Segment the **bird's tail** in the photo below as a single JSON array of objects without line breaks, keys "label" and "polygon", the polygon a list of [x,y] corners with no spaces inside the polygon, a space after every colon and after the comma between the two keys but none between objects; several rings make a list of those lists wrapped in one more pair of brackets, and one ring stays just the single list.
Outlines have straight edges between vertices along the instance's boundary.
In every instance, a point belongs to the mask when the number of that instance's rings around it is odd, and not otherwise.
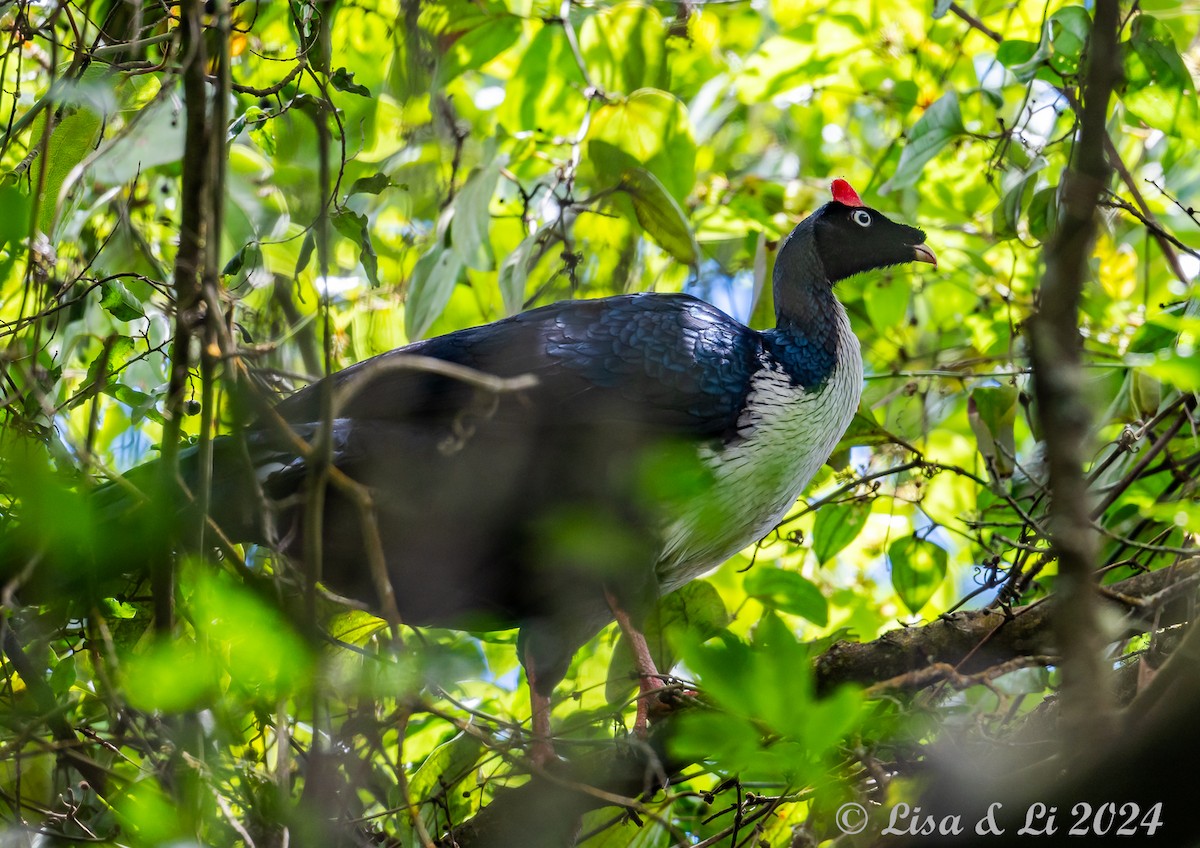
[{"label": "bird's tail", "polygon": [[[175,480],[164,477],[161,460],[155,460],[132,469],[120,479],[107,482],[93,491],[89,497],[100,521],[127,527],[137,527],[150,520],[149,514],[161,516],[154,521],[166,521],[175,535],[188,536],[181,527],[189,522],[198,529],[203,518],[209,526],[231,541],[257,540],[261,523],[261,513],[255,493],[257,472],[249,445],[234,436],[223,436],[212,442],[212,477],[205,485],[201,473],[202,456],[198,446],[192,445],[181,450],[178,456],[178,474]],[[202,488],[207,488],[207,499],[202,494]]]},{"label": "bird's tail", "polygon": [[14,592],[26,603],[84,596],[90,600],[111,595],[121,582],[144,576],[153,557],[166,555],[175,546],[198,538],[202,520],[211,530],[206,540],[252,541],[260,534],[261,510],[253,469],[244,442],[234,437],[223,437],[213,442],[214,466],[206,511],[199,506],[200,452],[195,445],[180,451],[178,484],[168,485],[159,459],[129,470],[122,478],[93,487],[77,472],[61,472],[40,444],[11,446],[0,455],[0,472],[6,479],[10,500],[0,507],[0,592]]}]

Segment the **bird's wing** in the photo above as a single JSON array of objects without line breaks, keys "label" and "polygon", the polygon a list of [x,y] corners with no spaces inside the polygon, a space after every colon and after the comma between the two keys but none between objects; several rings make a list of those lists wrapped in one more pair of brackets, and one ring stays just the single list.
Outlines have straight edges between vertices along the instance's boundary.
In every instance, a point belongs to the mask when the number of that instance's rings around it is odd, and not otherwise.
[{"label": "bird's wing", "polygon": [[[337,410],[339,419],[443,423],[479,402],[480,390],[454,377],[394,367],[404,355],[431,357],[501,377],[534,376],[538,383],[492,412],[495,423],[579,426],[609,421],[635,425],[669,437],[715,439],[732,433],[762,353],[761,337],[715,308],[688,295],[641,294],[555,304],[494,323],[419,342],[353,366],[331,377],[336,392],[354,384],[352,397]],[[287,420],[298,423],[319,420],[320,387],[314,384],[283,402],[277,409]]]}]

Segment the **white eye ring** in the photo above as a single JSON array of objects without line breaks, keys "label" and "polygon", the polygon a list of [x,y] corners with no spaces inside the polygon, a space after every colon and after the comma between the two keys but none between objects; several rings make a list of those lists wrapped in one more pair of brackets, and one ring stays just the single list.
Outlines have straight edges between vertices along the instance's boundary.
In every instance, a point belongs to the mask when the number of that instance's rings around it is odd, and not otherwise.
[{"label": "white eye ring", "polygon": [[859,209],[852,212],[851,217],[854,222],[860,226],[865,227],[870,226],[872,222],[870,214],[864,210]]}]

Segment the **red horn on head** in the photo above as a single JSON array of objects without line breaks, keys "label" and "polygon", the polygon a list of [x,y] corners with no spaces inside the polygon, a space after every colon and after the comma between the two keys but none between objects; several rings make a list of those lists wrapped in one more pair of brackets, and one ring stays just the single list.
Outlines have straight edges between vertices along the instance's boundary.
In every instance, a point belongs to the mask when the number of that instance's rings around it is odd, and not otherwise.
[{"label": "red horn on head", "polygon": [[835,179],[832,184],[832,193],[833,199],[847,206],[864,206],[863,202],[857,193],[850,185],[847,181],[840,179]]}]

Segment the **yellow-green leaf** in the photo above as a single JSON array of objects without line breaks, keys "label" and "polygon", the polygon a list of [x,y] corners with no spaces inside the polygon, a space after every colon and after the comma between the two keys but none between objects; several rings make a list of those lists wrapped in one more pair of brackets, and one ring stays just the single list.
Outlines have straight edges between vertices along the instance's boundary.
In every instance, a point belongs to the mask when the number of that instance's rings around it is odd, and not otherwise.
[{"label": "yellow-green leaf", "polygon": [[587,18],[580,30],[580,43],[583,56],[593,82],[609,94],[624,94],[648,86],[658,86],[663,83],[665,54],[664,33],[665,27],[662,17],[654,7],[637,1],[613,6]]},{"label": "yellow-green leaf", "polygon": [[777,568],[759,567],[749,573],[744,582],[745,591],[765,606],[787,613],[801,616],[822,628],[828,624],[828,604],[819,587],[798,573]]},{"label": "yellow-green leaf", "polygon": [[699,248],[693,232],[681,207],[653,174],[642,168],[633,168],[626,171],[619,187],[629,194],[639,223],[650,237],[679,261],[694,266],[699,260]]},{"label": "yellow-green leaf", "polygon": [[894,174],[881,189],[882,193],[915,185],[926,166],[946,145],[965,132],[957,92],[950,90],[930,106],[909,132],[907,140]]},{"label": "yellow-green leaf", "polygon": [[693,189],[695,178],[696,145],[692,136],[686,108],[676,97],[665,91],[647,88],[636,91],[625,100],[608,104],[598,111],[588,137],[589,158],[602,182],[616,185],[627,170],[641,167],[653,174],[676,200],[682,202]]},{"label": "yellow-green leaf", "polygon": [[906,536],[893,542],[887,551],[892,571],[892,583],[903,604],[911,613],[916,614],[925,606],[943,582],[947,573],[948,555],[945,549],[929,540]]},{"label": "yellow-green leaf", "polygon": [[814,524],[812,549],[821,564],[825,564],[857,538],[866,523],[874,504],[872,499],[862,499],[840,504],[827,505],[818,510]]}]

